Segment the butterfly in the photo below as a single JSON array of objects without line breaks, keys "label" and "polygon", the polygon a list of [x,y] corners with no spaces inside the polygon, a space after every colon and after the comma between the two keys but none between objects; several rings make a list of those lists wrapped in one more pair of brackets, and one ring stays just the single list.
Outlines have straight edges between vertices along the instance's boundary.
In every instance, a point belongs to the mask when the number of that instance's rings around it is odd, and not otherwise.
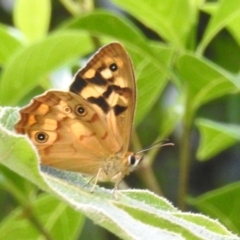
[{"label": "butterfly", "polygon": [[87,63],[86,66],[81,69],[76,73],[70,86],[67,92],[54,90],[50,90],[39,96],[34,97],[30,104],[20,110],[20,119],[15,125],[15,131],[20,134],[26,134],[37,148],[41,160],[41,164],[65,170],[79,172],[83,174],[91,175],[95,179],[92,190],[98,181],[109,181],[115,183],[114,190],[117,190],[118,186],[122,179],[137,167],[142,160],[142,156],[133,152],[128,151],[134,116],[136,101],[136,85],[132,63],[130,58],[123,46],[120,43],[114,42],[100,48]]}]

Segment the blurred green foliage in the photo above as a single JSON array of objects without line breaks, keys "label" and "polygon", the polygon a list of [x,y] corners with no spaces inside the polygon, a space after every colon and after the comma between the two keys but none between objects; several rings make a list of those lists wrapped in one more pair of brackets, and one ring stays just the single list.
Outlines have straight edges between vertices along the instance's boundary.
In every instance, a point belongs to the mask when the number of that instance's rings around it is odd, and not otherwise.
[{"label": "blurred green foliage", "polygon": [[[17,0],[12,5],[7,1],[1,1],[0,6],[0,105],[5,106],[22,106],[29,102],[32,97],[51,88],[66,88],[70,83],[69,78],[62,77],[71,75],[79,65],[79,60],[88,55],[104,44],[113,41],[119,41],[125,46],[133,61],[137,78],[138,98],[133,137],[132,148],[138,150],[157,141],[169,138],[176,147],[164,147],[160,153],[158,148],[148,152],[142,165],[137,172],[126,179],[129,186],[136,188],[147,188],[166,197],[181,209],[193,209],[217,219],[233,232],[240,234],[239,208],[240,204],[239,186],[240,172],[239,150],[240,130],[238,124],[240,120],[239,102],[240,37],[240,2],[235,0],[206,1],[202,0],[158,0],[143,1],[125,0],[101,1],[81,0],[77,1],[69,0],[54,1],[46,0]],[[70,239],[84,238],[92,225],[88,220],[82,228],[84,218],[77,216],[71,208],[44,194],[40,193],[38,188],[1,165],[0,180],[1,192],[0,203],[3,210],[0,214],[3,226],[9,218],[13,218],[29,205],[39,204],[40,208],[48,201],[59,210],[59,215],[63,212],[76,219],[70,231],[72,235]],[[97,227],[91,232],[99,234],[97,239],[107,239],[108,233]]]}]

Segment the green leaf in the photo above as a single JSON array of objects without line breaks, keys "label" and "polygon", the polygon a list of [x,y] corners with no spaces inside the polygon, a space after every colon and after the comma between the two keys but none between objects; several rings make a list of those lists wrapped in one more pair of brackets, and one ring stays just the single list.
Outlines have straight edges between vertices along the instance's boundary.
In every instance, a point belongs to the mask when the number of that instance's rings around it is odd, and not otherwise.
[{"label": "green leaf", "polygon": [[3,240],[16,239],[20,240],[31,239],[39,239],[45,236],[49,236],[53,239],[63,240],[68,239],[77,239],[80,230],[83,225],[85,217],[74,210],[66,204],[47,194],[41,194],[37,199],[28,204],[28,209],[22,208],[20,207],[16,209],[5,219],[0,223],[0,238]]},{"label": "green leaf", "polygon": [[[238,12],[231,20],[230,19],[226,25],[226,27],[233,36],[235,41],[237,41],[240,46],[240,28],[239,24],[240,20],[240,15]],[[202,7],[201,9],[209,14],[214,15],[218,10],[220,3],[221,2],[212,2],[210,3],[205,3]],[[236,2],[237,4],[239,3],[237,2]],[[236,10],[237,12],[237,9]]]},{"label": "green leaf", "polygon": [[49,26],[50,22],[51,8],[51,4],[50,0],[18,0],[14,6],[14,20],[15,26],[21,30],[25,36],[29,41],[34,41],[42,38],[47,33]]},{"label": "green leaf", "polygon": [[227,26],[227,27],[229,31],[233,36],[236,41],[237,41],[238,45],[240,45],[240,28],[239,24],[240,20],[240,13],[239,16],[237,16],[231,21],[229,23]]},{"label": "green leaf", "polygon": [[128,12],[145,25],[146,25],[157,33],[163,38],[169,42],[173,43],[177,48],[183,49],[186,44],[187,39],[191,29],[195,23],[196,19],[197,11],[197,4],[194,4],[189,1],[183,0],[174,1],[174,0],[157,1],[153,0],[147,1],[141,1],[127,0],[125,1],[117,0],[112,1]]},{"label": "green leaf", "polygon": [[[44,77],[52,71],[67,63],[80,55],[86,54],[91,49],[91,45],[89,42],[89,38],[83,32],[71,30],[73,31],[65,31],[54,34],[32,45],[26,47],[13,56],[4,70],[1,77],[0,88],[0,101],[2,105],[15,105],[32,89],[37,86]],[[9,94],[11,91],[11,97]]]},{"label": "green leaf", "polygon": [[[127,49],[137,52],[141,55],[143,59],[148,58],[152,61],[152,65],[162,71],[161,72],[165,74],[169,73],[166,62],[161,60],[161,56],[159,59],[159,52],[149,46],[151,45],[136,27],[128,20],[115,14],[110,13],[102,11],[94,11],[93,13],[85,15],[84,17],[79,17],[63,25],[62,28],[67,29],[83,29],[88,31],[92,34],[102,38],[104,37],[109,41],[109,37],[112,41],[114,39],[122,42]],[[97,22],[103,22],[106,24],[94,24]]]},{"label": "green leaf", "polygon": [[196,198],[189,199],[189,203],[194,206],[205,214],[215,218],[221,219],[221,222],[227,226],[231,230],[239,234],[240,234],[240,219],[239,217],[240,207],[239,203],[240,199],[240,182],[236,182],[226,186],[210,192],[204,194]]},{"label": "green leaf", "polygon": [[177,64],[178,71],[181,77],[183,82],[183,86],[187,84],[188,93],[191,100],[191,108],[196,109],[202,105],[212,100],[234,92],[239,91],[240,87],[240,83],[239,79],[235,76],[223,70],[223,69],[207,60],[208,59],[200,58],[189,54],[185,54],[179,57]]},{"label": "green leaf", "polygon": [[[147,45],[146,39],[140,31],[128,20],[121,16],[104,11],[97,10],[99,11],[93,11],[92,13],[72,19],[63,24],[59,30],[66,29],[76,29],[87,30],[91,34],[100,37],[104,37],[103,36],[120,41],[131,43],[131,48],[139,48],[138,45],[145,45],[145,49]],[[101,23],[105,24],[96,24],[96,22]]]},{"label": "green leaf", "polygon": [[[37,157],[36,158],[37,153],[29,139],[25,138],[12,132],[13,128],[15,122],[18,117],[18,110],[20,109],[7,107],[0,110],[0,154],[0,163],[2,163],[10,169],[16,172],[21,176],[25,178],[27,175],[27,179],[41,188],[46,191],[50,191],[48,186],[39,173],[39,164],[38,166],[39,161]],[[21,152],[21,158],[19,153]],[[21,159],[21,161],[18,160]]]},{"label": "green leaf", "polygon": [[228,231],[219,223],[199,214],[184,214],[180,211],[174,208],[166,199],[159,197],[152,193],[146,190],[132,190],[118,191],[118,200],[113,198],[112,191],[96,186],[94,194],[90,193],[91,188],[90,184],[86,185],[87,180],[77,173],[67,172],[44,166],[39,171],[39,168],[36,154],[26,137],[16,135],[10,131],[13,127],[11,123],[16,122],[16,109],[5,108],[1,110],[0,122],[2,126],[0,129],[0,149],[1,163],[40,187],[42,189],[54,195],[91,219],[96,223],[104,227],[122,239],[171,239],[188,239],[237,240],[239,238]]},{"label": "green leaf", "polygon": [[240,141],[240,128],[238,125],[230,124],[219,123],[212,121],[204,119],[199,119],[195,121],[198,127],[201,135],[201,139],[199,147],[197,153],[197,158],[201,160],[207,160],[218,154],[233,145]]},{"label": "green leaf", "polygon": [[214,15],[217,10],[218,10],[220,4],[219,0],[218,2],[207,2],[203,3],[200,5],[200,9],[204,12],[210,15]]},{"label": "green leaf", "polygon": [[0,63],[1,65],[5,65],[8,60],[12,55],[16,51],[20,48],[21,44],[17,39],[12,36],[10,30],[0,25],[0,40],[1,38],[0,45]]},{"label": "green leaf", "polygon": [[[150,44],[151,50],[158,54],[158,59],[153,59],[149,57],[144,57],[144,50],[140,51],[136,51],[136,49],[128,49],[134,62],[136,62],[135,66],[136,77],[138,90],[137,93],[137,113],[135,119],[136,125],[139,124],[144,117],[149,112],[152,107],[164,90],[167,83],[166,73],[162,72],[162,69],[156,65],[160,62],[166,65],[170,65],[171,60],[173,56],[173,49],[157,44]],[[156,63],[153,65],[153,61]]]},{"label": "green leaf", "polygon": [[217,10],[215,12],[214,10],[214,15],[212,16],[207,28],[204,34],[204,36],[198,48],[198,52],[203,52],[206,47],[209,43],[216,35],[217,33],[225,27],[231,22],[240,16],[240,1],[230,0],[221,0]]}]

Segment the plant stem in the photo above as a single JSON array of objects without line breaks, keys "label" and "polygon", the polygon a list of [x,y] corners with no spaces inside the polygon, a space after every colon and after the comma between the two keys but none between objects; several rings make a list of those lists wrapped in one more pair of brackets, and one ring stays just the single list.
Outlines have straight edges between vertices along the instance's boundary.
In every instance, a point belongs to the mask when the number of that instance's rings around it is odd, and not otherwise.
[{"label": "plant stem", "polygon": [[190,151],[191,151],[190,143],[192,119],[192,112],[190,106],[190,102],[187,98],[186,102],[185,115],[183,119],[183,132],[180,141],[180,169],[179,184],[178,201],[178,205],[181,210],[185,210],[186,208],[186,197],[188,192],[189,180],[190,161],[191,159]]},{"label": "plant stem", "polygon": [[178,201],[178,205],[181,210],[185,210],[186,206],[186,205],[185,201],[188,189],[189,174],[190,158],[190,151],[189,130],[186,126],[184,127],[183,128],[183,132],[184,131],[182,135],[180,151],[180,167],[179,186]]}]

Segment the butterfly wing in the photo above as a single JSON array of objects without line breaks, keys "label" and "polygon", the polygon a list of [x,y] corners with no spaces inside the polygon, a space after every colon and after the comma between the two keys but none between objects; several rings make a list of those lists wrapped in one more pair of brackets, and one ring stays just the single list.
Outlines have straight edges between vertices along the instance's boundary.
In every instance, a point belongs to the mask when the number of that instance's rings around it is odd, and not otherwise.
[{"label": "butterfly wing", "polygon": [[[108,162],[115,162],[116,166],[120,163],[114,160],[122,158],[126,153],[128,149],[134,113],[136,97],[135,82],[131,61],[128,55],[122,46],[118,43],[112,43],[100,49],[90,60],[85,67],[78,72],[75,76],[69,92],[55,91],[49,91],[44,94],[33,99],[31,103],[20,111],[21,118],[15,125],[16,132],[28,135],[37,147],[43,164],[67,170],[76,171],[92,175],[96,175],[99,169],[104,168],[107,173],[110,165],[102,166]],[[121,171],[118,167],[114,167],[112,175]]]},{"label": "butterfly wing", "polygon": [[116,140],[121,148],[119,151],[119,155],[124,155],[128,149],[134,115],[136,98],[136,91],[134,74],[131,60],[121,44],[117,43],[112,43],[103,47],[94,55],[83,69],[82,69],[75,75],[74,80],[70,87],[70,91],[82,96],[87,101],[92,104],[98,114],[104,116],[108,125],[109,131],[113,133]]},{"label": "butterfly wing", "polygon": [[105,119],[102,118],[89,103],[80,96],[70,92],[53,91],[49,91],[44,94],[37,97],[27,106],[20,110],[21,118],[15,126],[15,130],[19,133],[28,135],[32,141],[37,147],[41,157],[41,161],[44,165],[48,165],[67,170],[77,171],[88,174],[96,174],[109,152],[117,152],[120,147],[114,136],[110,130]]}]

